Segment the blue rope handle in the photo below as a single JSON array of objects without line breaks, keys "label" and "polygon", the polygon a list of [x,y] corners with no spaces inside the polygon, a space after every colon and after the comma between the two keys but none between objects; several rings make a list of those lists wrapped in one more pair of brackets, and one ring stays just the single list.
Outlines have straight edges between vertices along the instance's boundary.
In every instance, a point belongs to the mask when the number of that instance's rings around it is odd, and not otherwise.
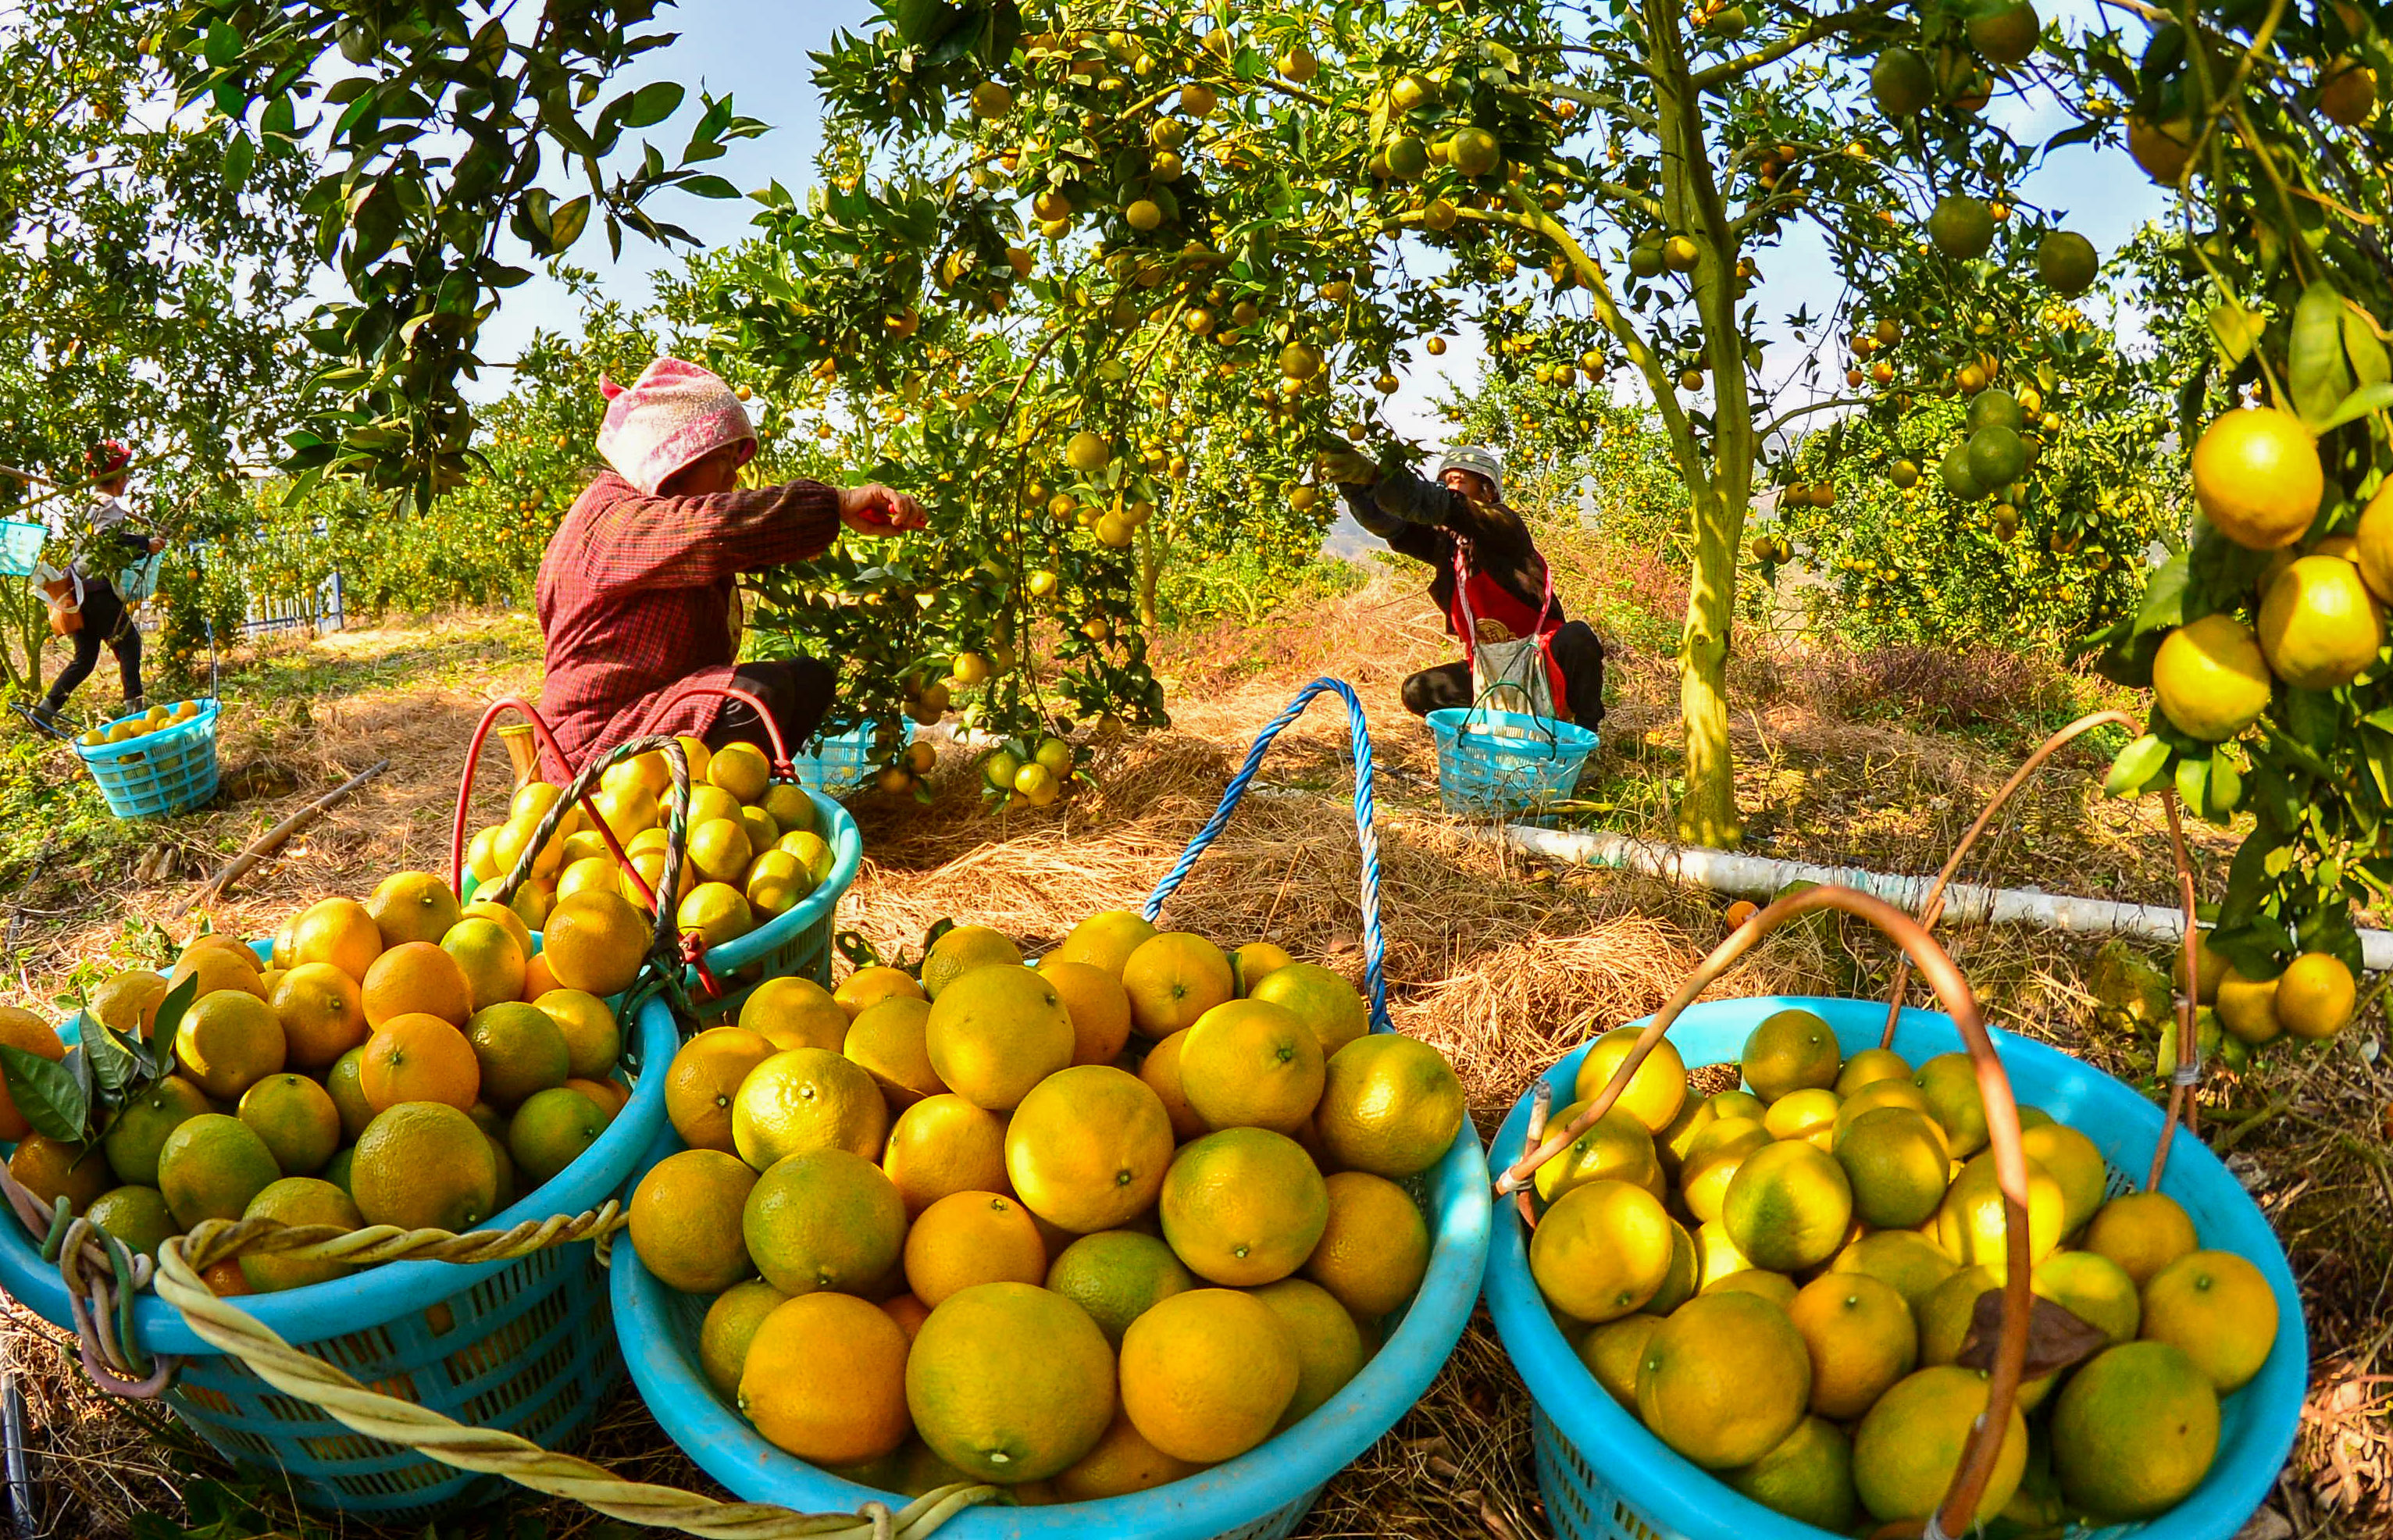
[{"label": "blue rope handle", "polygon": [[1363,706],[1353,687],[1341,680],[1323,676],[1305,686],[1255,738],[1238,773],[1230,780],[1215,811],[1146,900],[1142,912],[1151,923],[1196,863],[1223,829],[1254,778],[1270,746],[1279,732],[1299,718],[1316,697],[1334,691],[1348,707],[1354,780],[1353,806],[1362,861],[1361,907],[1364,922],[1367,991],[1373,1031],[1393,1031],[1387,1011],[1383,937],[1380,910],[1380,866],[1375,825],[1374,777],[1370,742]]}]

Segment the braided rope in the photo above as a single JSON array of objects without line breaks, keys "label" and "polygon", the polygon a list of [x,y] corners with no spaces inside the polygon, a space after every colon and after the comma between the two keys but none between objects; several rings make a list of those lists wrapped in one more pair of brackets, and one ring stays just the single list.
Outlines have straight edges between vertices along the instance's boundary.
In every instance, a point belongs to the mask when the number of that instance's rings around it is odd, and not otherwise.
[{"label": "braided rope", "polygon": [[615,1199],[580,1214],[523,1221],[504,1231],[450,1232],[432,1228],[411,1230],[386,1224],[352,1230],[323,1224],[290,1225],[262,1215],[235,1220],[205,1220],[181,1239],[196,1272],[244,1254],[264,1253],[365,1267],[400,1261],[433,1260],[466,1265],[518,1259],[552,1246],[607,1237],[628,1225],[628,1215]]},{"label": "braided rope", "polygon": [[408,1448],[460,1468],[502,1476],[545,1494],[570,1498],[613,1519],[717,1540],[921,1540],[965,1508],[998,1494],[988,1486],[948,1486],[927,1494],[894,1514],[876,1501],[858,1514],[803,1514],[769,1504],[726,1503],[667,1487],[628,1481],[579,1457],[547,1450],[507,1432],[468,1427],[421,1405],[368,1390],[346,1372],[299,1351],[247,1313],[213,1295],[200,1280],[186,1254],[188,1237],[174,1237],[161,1249],[158,1293],[181,1312],[194,1335],[242,1362],[276,1390],[317,1406],[354,1431]]},{"label": "braided rope", "polygon": [[1222,832],[1254,778],[1274,739],[1322,694],[1335,692],[1348,708],[1352,760],[1354,769],[1353,804],[1361,857],[1361,906],[1364,924],[1367,992],[1374,1031],[1393,1031],[1387,1009],[1384,962],[1385,944],[1380,920],[1380,861],[1375,824],[1374,772],[1368,731],[1363,706],[1353,687],[1341,680],[1323,676],[1306,685],[1256,737],[1238,773],[1229,782],[1214,812],[1145,901],[1143,915],[1151,923],[1199,858]]}]

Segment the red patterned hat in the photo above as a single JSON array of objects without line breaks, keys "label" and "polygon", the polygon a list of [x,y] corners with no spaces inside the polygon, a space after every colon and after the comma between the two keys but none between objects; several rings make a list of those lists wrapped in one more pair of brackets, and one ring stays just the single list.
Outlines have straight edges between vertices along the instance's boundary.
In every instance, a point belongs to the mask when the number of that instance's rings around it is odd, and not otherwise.
[{"label": "red patterned hat", "polygon": [[601,376],[600,389],[608,403],[596,445],[608,464],[641,491],[653,496],[668,476],[716,450],[744,443],[751,457],[758,448],[754,425],[731,388],[712,372],[676,359],[660,358],[647,366],[632,387],[622,387]]}]

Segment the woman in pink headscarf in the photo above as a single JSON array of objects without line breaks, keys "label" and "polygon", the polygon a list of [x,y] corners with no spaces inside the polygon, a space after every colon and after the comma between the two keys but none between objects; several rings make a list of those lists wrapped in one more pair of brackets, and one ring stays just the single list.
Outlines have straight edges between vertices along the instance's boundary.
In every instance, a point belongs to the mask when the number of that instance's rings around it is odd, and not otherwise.
[{"label": "woman in pink headscarf", "polygon": [[597,448],[607,465],[575,501],[546,548],[537,583],[537,609],[546,644],[542,708],[573,765],[547,767],[560,782],[605,747],[646,735],[693,735],[716,747],[737,739],[769,746],[764,725],[745,705],[709,695],[665,703],[687,685],[739,685],[764,703],[792,747],[813,734],[830,706],[835,672],[817,659],[738,662],[738,575],[811,558],[827,550],[843,524],[863,535],[884,536],[926,525],[915,499],[874,483],[843,489],[806,480],[742,490],[737,476],[759,448],[753,424],[731,389],[716,374],[675,359],[658,359],[627,388],[601,380],[608,405]]}]

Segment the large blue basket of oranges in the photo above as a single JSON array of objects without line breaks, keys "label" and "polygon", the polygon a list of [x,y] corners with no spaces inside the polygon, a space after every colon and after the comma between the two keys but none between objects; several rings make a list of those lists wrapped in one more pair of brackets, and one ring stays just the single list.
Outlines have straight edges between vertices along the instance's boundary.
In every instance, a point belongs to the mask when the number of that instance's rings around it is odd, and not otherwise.
[{"label": "large blue basket of oranges", "polygon": [[[2126,1086],[2049,1047],[1997,1030],[1991,1035],[2023,1110],[2024,1143],[2057,1179],[2053,1203],[2078,1223],[2035,1272],[2037,1292],[2099,1322],[2113,1344],[2042,1388],[2030,1380],[2020,1459],[2005,1445],[1992,1506],[2032,1533],[2178,1540],[2231,1536],[2267,1495],[2296,1432],[2308,1358],[2300,1301],[2280,1242],[2233,1176],[2198,1141],[2176,1138],[2159,1190],[2178,1212],[2138,1195],[2111,1221],[2103,1204],[2136,1192],[2163,1134],[2163,1113]],[[1486,1299],[1498,1331],[1535,1401],[1535,1456],[1550,1522],[1564,1540],[1816,1540],[1856,1524],[1924,1515],[1889,1509],[1942,1496],[1953,1462],[1903,1481],[1900,1451],[1930,1446],[1900,1401],[1910,1379],[1967,1372],[1922,1367],[1951,1359],[1987,1277],[1969,1281],[1950,1251],[1957,1234],[1942,1200],[1916,1234],[1876,1230],[1797,1279],[1749,1267],[1727,1290],[1752,1288],[1786,1301],[1813,1366],[1812,1395],[1786,1441],[1749,1465],[1706,1468],[1656,1435],[1672,1422],[1660,1380],[1647,1370],[1665,1317],[1638,1310],[1595,1325],[1557,1312],[1540,1288],[1530,1233],[1517,1220],[1501,1224],[1489,1264]],[[1671,1212],[1696,1239],[1696,1287],[1710,1295],[1745,1262],[1730,1233],[1738,1203],[1759,1204],[1764,1181],[1735,1192],[1752,1151],[1808,1138],[1840,1145],[1835,1165],[1852,1167],[1850,1116],[1825,1089],[1759,1104],[1685,1094],[1684,1109],[1648,1146],[1678,1166]],[[1904,1010],[1890,1046],[1899,1062],[1876,1057],[1884,1003],[1836,998],[1761,998],[1695,1004],[1674,1021],[1668,1040],[1687,1066],[1737,1064],[1761,1024],[1796,1010],[1824,1024],[1852,1077],[1878,1075],[1929,1090],[1930,1121],[1974,1103],[1959,1032],[1947,1014]],[[1890,1282],[1908,1313],[1915,1368],[1865,1408],[1819,1321],[1829,1305],[1855,1314],[1866,1308],[1837,1294],[1858,1272]],[[1543,1077],[1558,1110],[1602,1085],[1642,1021],[1566,1056]],[[1523,1153],[1532,1101],[1524,1095],[1496,1136],[1497,1159],[1508,1166]],[[2152,1374],[2176,1398],[2141,1402],[2115,1390],[2158,1358],[2179,1377]],[[2042,1251],[2061,1224],[2032,1189],[2032,1230]],[[1755,1129],[1706,1138],[1703,1129],[1753,1111],[1763,1115]],[[1583,1140],[1556,1163],[1560,1182],[1581,1152],[1601,1162],[1601,1136]],[[1747,1363],[1742,1397],[1766,1401],[1767,1373]],[[2160,1427],[2162,1412],[2189,1405],[2182,1438]],[[1873,1106],[1909,1106],[1912,1097],[1889,1089]],[[2214,1325],[2238,1317],[2232,1347]],[[1900,1118],[1872,1111],[1882,1128],[1905,1129]],[[1681,1430],[1677,1440],[1697,1455],[1711,1454]]]},{"label": "large blue basket of oranges", "polygon": [[[1380,978],[1366,744],[1352,693],[1327,681],[1308,691],[1262,736],[1213,819],[1140,915],[1116,911],[1088,919],[1032,970],[1007,937],[965,926],[934,943],[918,973],[861,970],[830,999],[800,1001],[791,983],[761,989],[739,1026],[694,1038],[671,1073],[674,1125],[632,1198],[632,1247],[617,1249],[612,1286],[621,1328],[643,1343],[632,1374],[660,1426],[706,1470],[742,1498],[826,1512],[973,1481],[1002,1494],[949,1521],[958,1540],[1019,1536],[1266,1540],[1292,1533],[1327,1482],[1417,1403],[1449,1355],[1475,1304],[1491,1215],[1485,1166],[1453,1073],[1434,1049],[1389,1031]],[[1230,813],[1273,736],[1316,694],[1336,688],[1354,713],[1371,990],[1263,946],[1223,951],[1187,933],[1154,932],[1158,907]],[[793,1049],[741,1038],[767,1031],[803,1039]]]},{"label": "large blue basket of oranges", "polygon": [[[519,1259],[464,1266],[431,1260],[388,1264],[294,1286],[231,1262],[212,1270],[208,1282],[280,1336],[373,1387],[468,1422],[559,1448],[584,1430],[622,1372],[602,1272],[589,1242],[549,1247]],[[259,1207],[291,1178],[355,1192],[356,1143],[372,1137],[373,1109],[358,1113],[340,1064],[317,1064],[295,1032],[280,1041],[288,1066],[213,1104],[237,1104],[239,1117],[215,1116],[195,1082],[219,1075],[210,1036],[252,1009],[195,1008],[223,993],[257,1000],[267,1022],[311,1020],[324,1032],[340,1030],[305,997],[322,981],[301,969],[273,970],[269,943],[255,944],[260,971],[186,960],[177,974],[196,973],[193,1011],[212,1024],[176,1036],[176,1072],[115,1114],[107,1138],[74,1168],[92,1185],[64,1184],[72,1204],[143,1251],[200,1218],[241,1218],[242,1207],[217,1207],[229,1188],[272,1178],[272,1188],[242,1199],[252,1211],[333,1223],[337,1216]],[[408,1525],[484,1501],[503,1482],[353,1431],[315,1404],[276,1391],[242,1363],[206,1345],[164,1299],[144,1292],[132,1304],[133,1339],[143,1352],[177,1360],[163,1398],[187,1426],[235,1465],[263,1474],[309,1506]],[[532,1094],[585,1099],[599,1116],[570,1130],[575,1155],[543,1182],[509,1162],[517,1197],[495,1214],[451,1209],[446,1226],[496,1228],[594,1209],[615,1194],[666,1121],[663,1074],[680,1038],[673,1011],[659,998],[642,1007],[618,1064],[606,1007],[588,996],[571,1051],[597,1079]],[[58,1267],[20,1223],[0,1218],[0,1287],[53,1325],[71,1328],[72,1307]],[[166,980],[140,972],[118,975],[57,1037],[76,1052],[97,1018],[130,1027],[158,1011]],[[495,1090],[497,1070],[477,1070],[494,1147],[505,1150],[530,1100]],[[27,1136],[10,1167],[46,1199],[59,1183],[41,1177],[39,1134]],[[307,1110],[338,1117],[311,1146]],[[171,1168],[183,1161],[216,1179],[179,1181]],[[545,1016],[565,1004],[512,1006]]]}]

